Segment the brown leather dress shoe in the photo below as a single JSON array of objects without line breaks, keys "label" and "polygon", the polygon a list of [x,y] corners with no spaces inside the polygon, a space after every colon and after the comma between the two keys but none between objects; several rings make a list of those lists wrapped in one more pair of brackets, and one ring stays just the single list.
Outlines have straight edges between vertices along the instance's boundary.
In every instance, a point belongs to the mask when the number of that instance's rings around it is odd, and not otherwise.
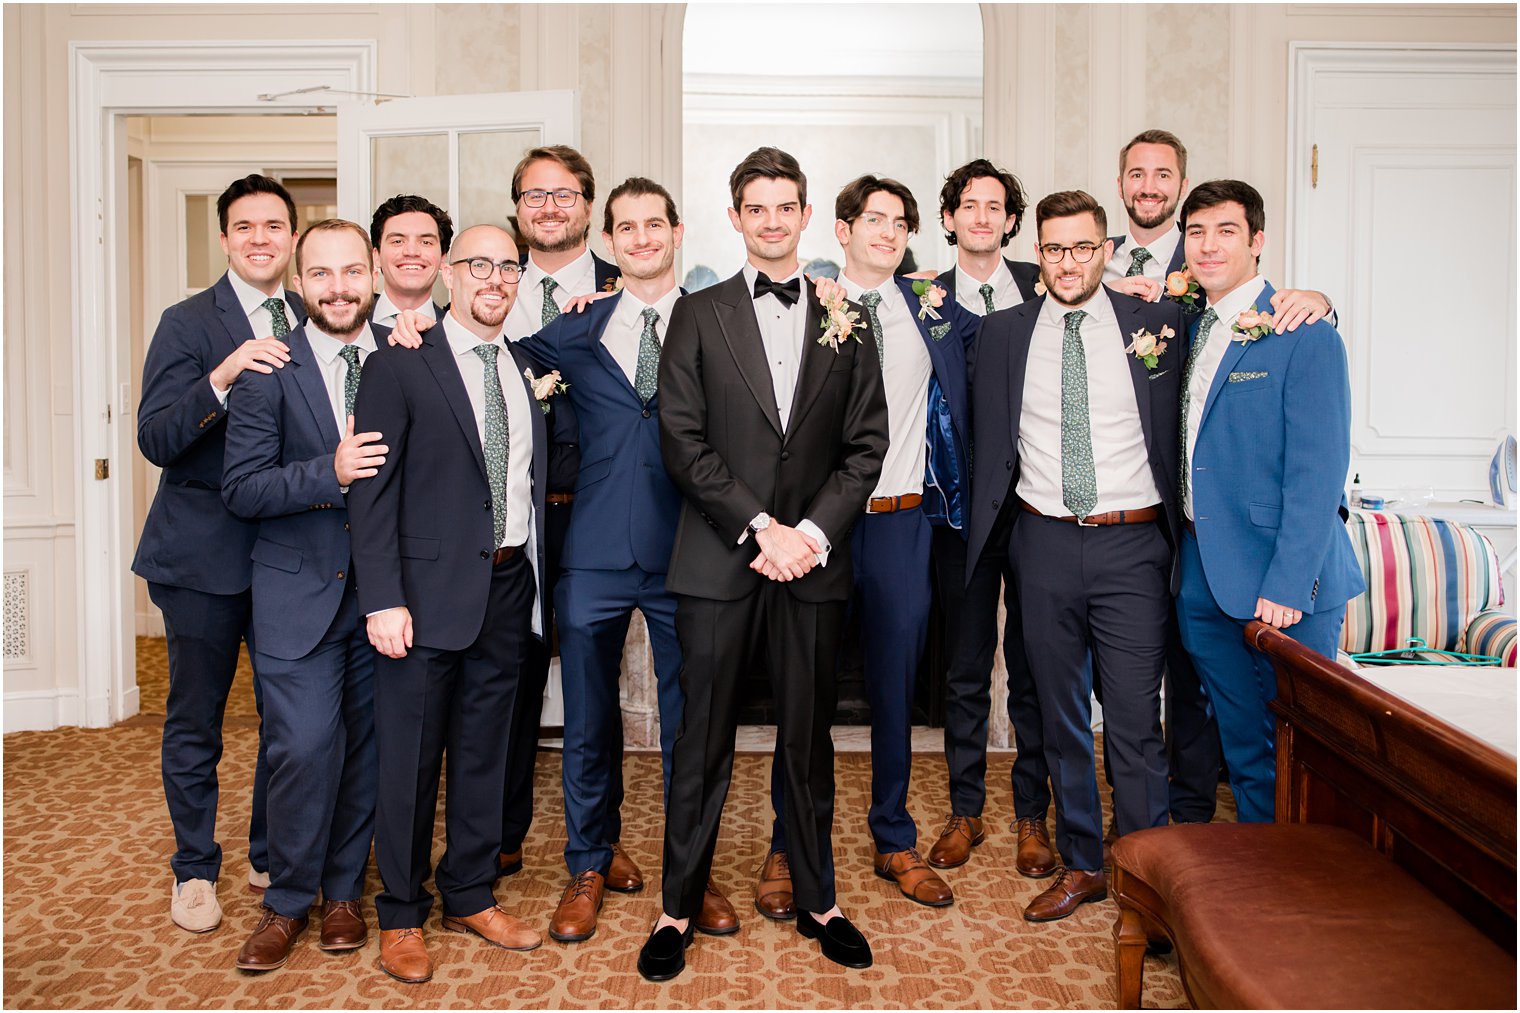
[{"label": "brown leather dress shoe", "polygon": [[367,929],[360,902],[356,900],[336,901],[326,900],[322,909],[322,926],[319,943],[319,948],[325,951],[344,951],[362,947],[367,940]]},{"label": "brown leather dress shoe", "polygon": [[952,868],[965,864],[969,859],[972,849],[982,843],[985,838],[984,821],[978,817],[964,817],[951,814],[948,818],[939,838],[927,858],[929,864],[938,868]]},{"label": "brown leather dress shoe", "polygon": [[1092,871],[1075,870],[1063,867],[1054,883],[1033,899],[1025,909],[1024,918],[1029,921],[1041,922],[1059,920],[1073,913],[1078,906],[1084,903],[1100,901],[1107,897],[1106,876],[1102,870]]},{"label": "brown leather dress shoe", "polygon": [[1047,823],[1044,819],[1023,818],[1017,820],[1014,826],[1017,836],[1015,868],[1022,875],[1028,878],[1041,879],[1048,877],[1056,870],[1057,864],[1051,845]]},{"label": "brown leather dress shoe", "polygon": [[498,865],[497,874],[498,878],[513,875],[523,870],[523,849],[519,848],[510,852],[500,852],[498,856]]},{"label": "brown leather dress shoe", "polygon": [[550,937],[558,942],[569,943],[587,940],[596,932],[598,913],[604,898],[604,876],[593,870],[586,870],[573,878],[567,886],[551,919],[549,930]]},{"label": "brown leather dress shoe", "polygon": [[388,930],[382,929],[380,933],[381,952],[379,962],[381,969],[396,980],[408,983],[420,983],[428,981],[432,976],[433,970],[431,961],[427,953],[420,928],[403,928]]},{"label": "brown leather dress shoe", "polygon": [[760,871],[756,891],[755,908],[764,916],[773,920],[789,920],[796,917],[793,890],[787,854],[784,850],[772,850],[767,854]]},{"label": "brown leather dress shoe", "polygon": [[260,922],[237,954],[236,966],[240,969],[254,971],[265,971],[277,969],[286,962],[296,941],[310,923],[307,917],[294,919],[283,917],[267,906],[262,906]]},{"label": "brown leather dress shoe", "polygon": [[490,943],[504,949],[516,951],[530,951],[541,945],[542,938],[538,932],[496,905],[492,906],[469,916],[460,917],[444,916],[441,922],[442,927],[448,931],[473,933]]},{"label": "brown leather dress shoe", "polygon": [[919,903],[936,907],[947,906],[954,902],[950,886],[936,874],[916,849],[911,848],[903,851],[877,854],[874,863],[875,872],[878,877],[895,881],[904,895]]},{"label": "brown leather dress shoe", "polygon": [[727,935],[738,931],[740,926],[736,911],[723,893],[719,890],[714,881],[710,878],[707,884],[700,912],[692,922],[696,930],[708,935]]},{"label": "brown leather dress shoe", "polygon": [[644,880],[640,869],[621,847],[620,843],[615,842],[611,845],[612,860],[604,882],[607,889],[622,893],[638,892],[644,887]]}]

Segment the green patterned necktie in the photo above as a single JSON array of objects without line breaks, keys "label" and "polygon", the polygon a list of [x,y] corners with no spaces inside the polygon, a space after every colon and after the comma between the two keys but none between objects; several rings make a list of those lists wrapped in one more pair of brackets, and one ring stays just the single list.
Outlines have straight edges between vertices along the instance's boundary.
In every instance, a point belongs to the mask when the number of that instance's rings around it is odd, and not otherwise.
[{"label": "green patterned necktie", "polygon": [[659,312],[653,307],[645,307],[641,313],[644,323],[640,338],[634,384],[636,394],[641,402],[647,404],[653,397],[657,391],[658,370],[661,347],[657,337],[655,328],[659,318]]},{"label": "green patterned necktie", "polygon": [[543,289],[543,302],[541,312],[541,326],[547,326],[560,316],[561,310],[552,296],[558,284],[553,277],[546,275],[541,282]]},{"label": "green patterned necktie", "polygon": [[1146,263],[1154,259],[1149,250],[1143,247],[1139,247],[1132,252],[1132,261],[1124,277],[1142,276]]},{"label": "green patterned necktie", "polygon": [[1207,307],[1202,315],[1184,369],[1180,402],[1179,449],[1179,504],[1185,504],[1189,485],[1188,442],[1188,424],[1191,396],[1191,382],[1197,361],[1206,343],[1211,328],[1220,319],[1214,307]]},{"label": "green patterned necktie", "polygon": [[875,289],[862,293],[860,301],[867,311],[870,326],[874,335],[880,364],[884,367],[884,337],[878,313],[878,307],[882,299],[881,293]]},{"label": "green patterned necktie", "polygon": [[500,547],[504,537],[507,507],[506,487],[509,455],[508,422],[507,410],[497,366],[498,345],[482,342],[471,349],[482,359],[484,366],[485,436],[483,449],[492,503],[492,517],[495,541],[493,547]]},{"label": "green patterned necktie", "polygon": [[344,345],[339,352],[347,365],[344,382],[344,410],[345,424],[339,428],[346,428],[346,420],[354,415],[355,401],[362,370],[358,347],[354,345]]},{"label": "green patterned necktie", "polygon": [[993,286],[989,283],[985,283],[980,286],[979,291],[982,296],[984,301],[986,314],[994,313],[996,309],[993,297],[994,293]]},{"label": "green patterned necktie", "polygon": [[1061,443],[1063,503],[1076,517],[1084,519],[1090,515],[1097,502],[1096,480],[1091,437],[1086,360],[1081,334],[1081,322],[1089,315],[1084,311],[1077,310],[1066,313],[1062,355],[1061,401]]},{"label": "green patterned necktie", "polygon": [[282,339],[290,333],[291,329],[285,310],[283,299],[276,297],[272,297],[265,300],[261,305],[269,311],[272,323],[272,337]]}]

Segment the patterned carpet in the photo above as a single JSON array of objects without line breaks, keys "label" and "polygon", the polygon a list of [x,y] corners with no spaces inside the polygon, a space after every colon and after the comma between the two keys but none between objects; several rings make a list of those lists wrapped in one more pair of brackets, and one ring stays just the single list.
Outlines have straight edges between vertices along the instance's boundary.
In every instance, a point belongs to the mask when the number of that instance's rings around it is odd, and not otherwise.
[{"label": "patterned carpet", "polygon": [[[231,721],[222,768],[224,873],[218,890],[225,918],[217,931],[194,937],[171,924],[167,911],[172,843],[158,775],[159,729],[148,708],[162,709],[150,676],[142,679],[145,715],[114,729],[16,733],[4,737],[4,994],[8,1008],[144,1007],[881,1008],[1113,1008],[1112,900],[1085,906],[1065,921],[1040,926],[1022,921],[1022,907],[1041,887],[1011,871],[1009,754],[994,754],[989,771],[988,839],[965,867],[945,873],[958,895],[954,907],[936,910],[914,904],[870,872],[871,844],[863,818],[869,803],[869,756],[840,754],[835,836],[839,902],[872,940],[877,964],[862,972],[829,965],[790,925],[767,922],[752,910],[753,878],[766,846],[768,757],[740,755],[713,872],[741,914],[742,931],[725,938],[698,937],[680,980],[657,986],[638,978],[634,960],[659,908],[660,777],[658,756],[630,755],[624,843],[651,881],[639,895],[609,894],[595,938],[577,945],[546,944],[530,954],[512,954],[440,929],[436,904],[426,933],[438,970],[429,984],[404,987],[377,970],[377,937],[361,950],[328,955],[315,948],[315,924],[283,969],[258,976],[233,969],[236,951],[257,920],[258,896],[247,889],[246,835],[256,734],[245,720]],[[496,895],[508,911],[545,926],[565,881],[558,754],[543,752],[537,770],[539,814],[528,842],[525,872],[500,882]],[[916,756],[912,808],[926,849],[948,804],[943,757]],[[1143,1002],[1148,1007],[1185,1008],[1174,956],[1148,959]],[[372,864],[367,895],[380,889]]]}]

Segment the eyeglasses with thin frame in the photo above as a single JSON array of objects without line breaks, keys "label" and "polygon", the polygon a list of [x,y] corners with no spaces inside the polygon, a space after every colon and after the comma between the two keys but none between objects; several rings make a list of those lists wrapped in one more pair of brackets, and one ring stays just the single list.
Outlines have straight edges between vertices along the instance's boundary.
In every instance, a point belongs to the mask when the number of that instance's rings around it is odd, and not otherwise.
[{"label": "eyeglasses with thin frame", "polygon": [[450,262],[451,267],[466,263],[471,275],[478,280],[485,281],[490,279],[495,271],[499,271],[505,284],[517,284],[520,280],[522,272],[521,265],[514,261],[503,261],[495,264],[487,257],[475,257]]},{"label": "eyeglasses with thin frame", "polygon": [[1040,246],[1040,253],[1045,262],[1053,265],[1058,264],[1063,260],[1067,252],[1070,252],[1074,261],[1079,264],[1086,264],[1090,262],[1099,248],[1096,244],[1084,242],[1069,246],[1050,244]]},{"label": "eyeglasses with thin frame", "polygon": [[540,208],[545,206],[547,200],[552,195],[554,203],[558,208],[570,208],[574,206],[577,199],[583,196],[582,192],[563,188],[550,191],[535,189],[524,191],[520,194],[520,199],[530,208]]}]

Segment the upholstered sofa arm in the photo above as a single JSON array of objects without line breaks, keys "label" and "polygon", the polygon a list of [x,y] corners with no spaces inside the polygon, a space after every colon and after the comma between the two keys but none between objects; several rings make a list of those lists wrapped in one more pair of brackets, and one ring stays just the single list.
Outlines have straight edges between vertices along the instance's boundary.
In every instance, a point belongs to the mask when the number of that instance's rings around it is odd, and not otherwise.
[{"label": "upholstered sofa arm", "polygon": [[1505,667],[1517,667],[1517,619],[1498,609],[1488,609],[1478,613],[1467,626],[1464,637],[1465,651],[1469,653],[1495,656],[1501,658]]}]

